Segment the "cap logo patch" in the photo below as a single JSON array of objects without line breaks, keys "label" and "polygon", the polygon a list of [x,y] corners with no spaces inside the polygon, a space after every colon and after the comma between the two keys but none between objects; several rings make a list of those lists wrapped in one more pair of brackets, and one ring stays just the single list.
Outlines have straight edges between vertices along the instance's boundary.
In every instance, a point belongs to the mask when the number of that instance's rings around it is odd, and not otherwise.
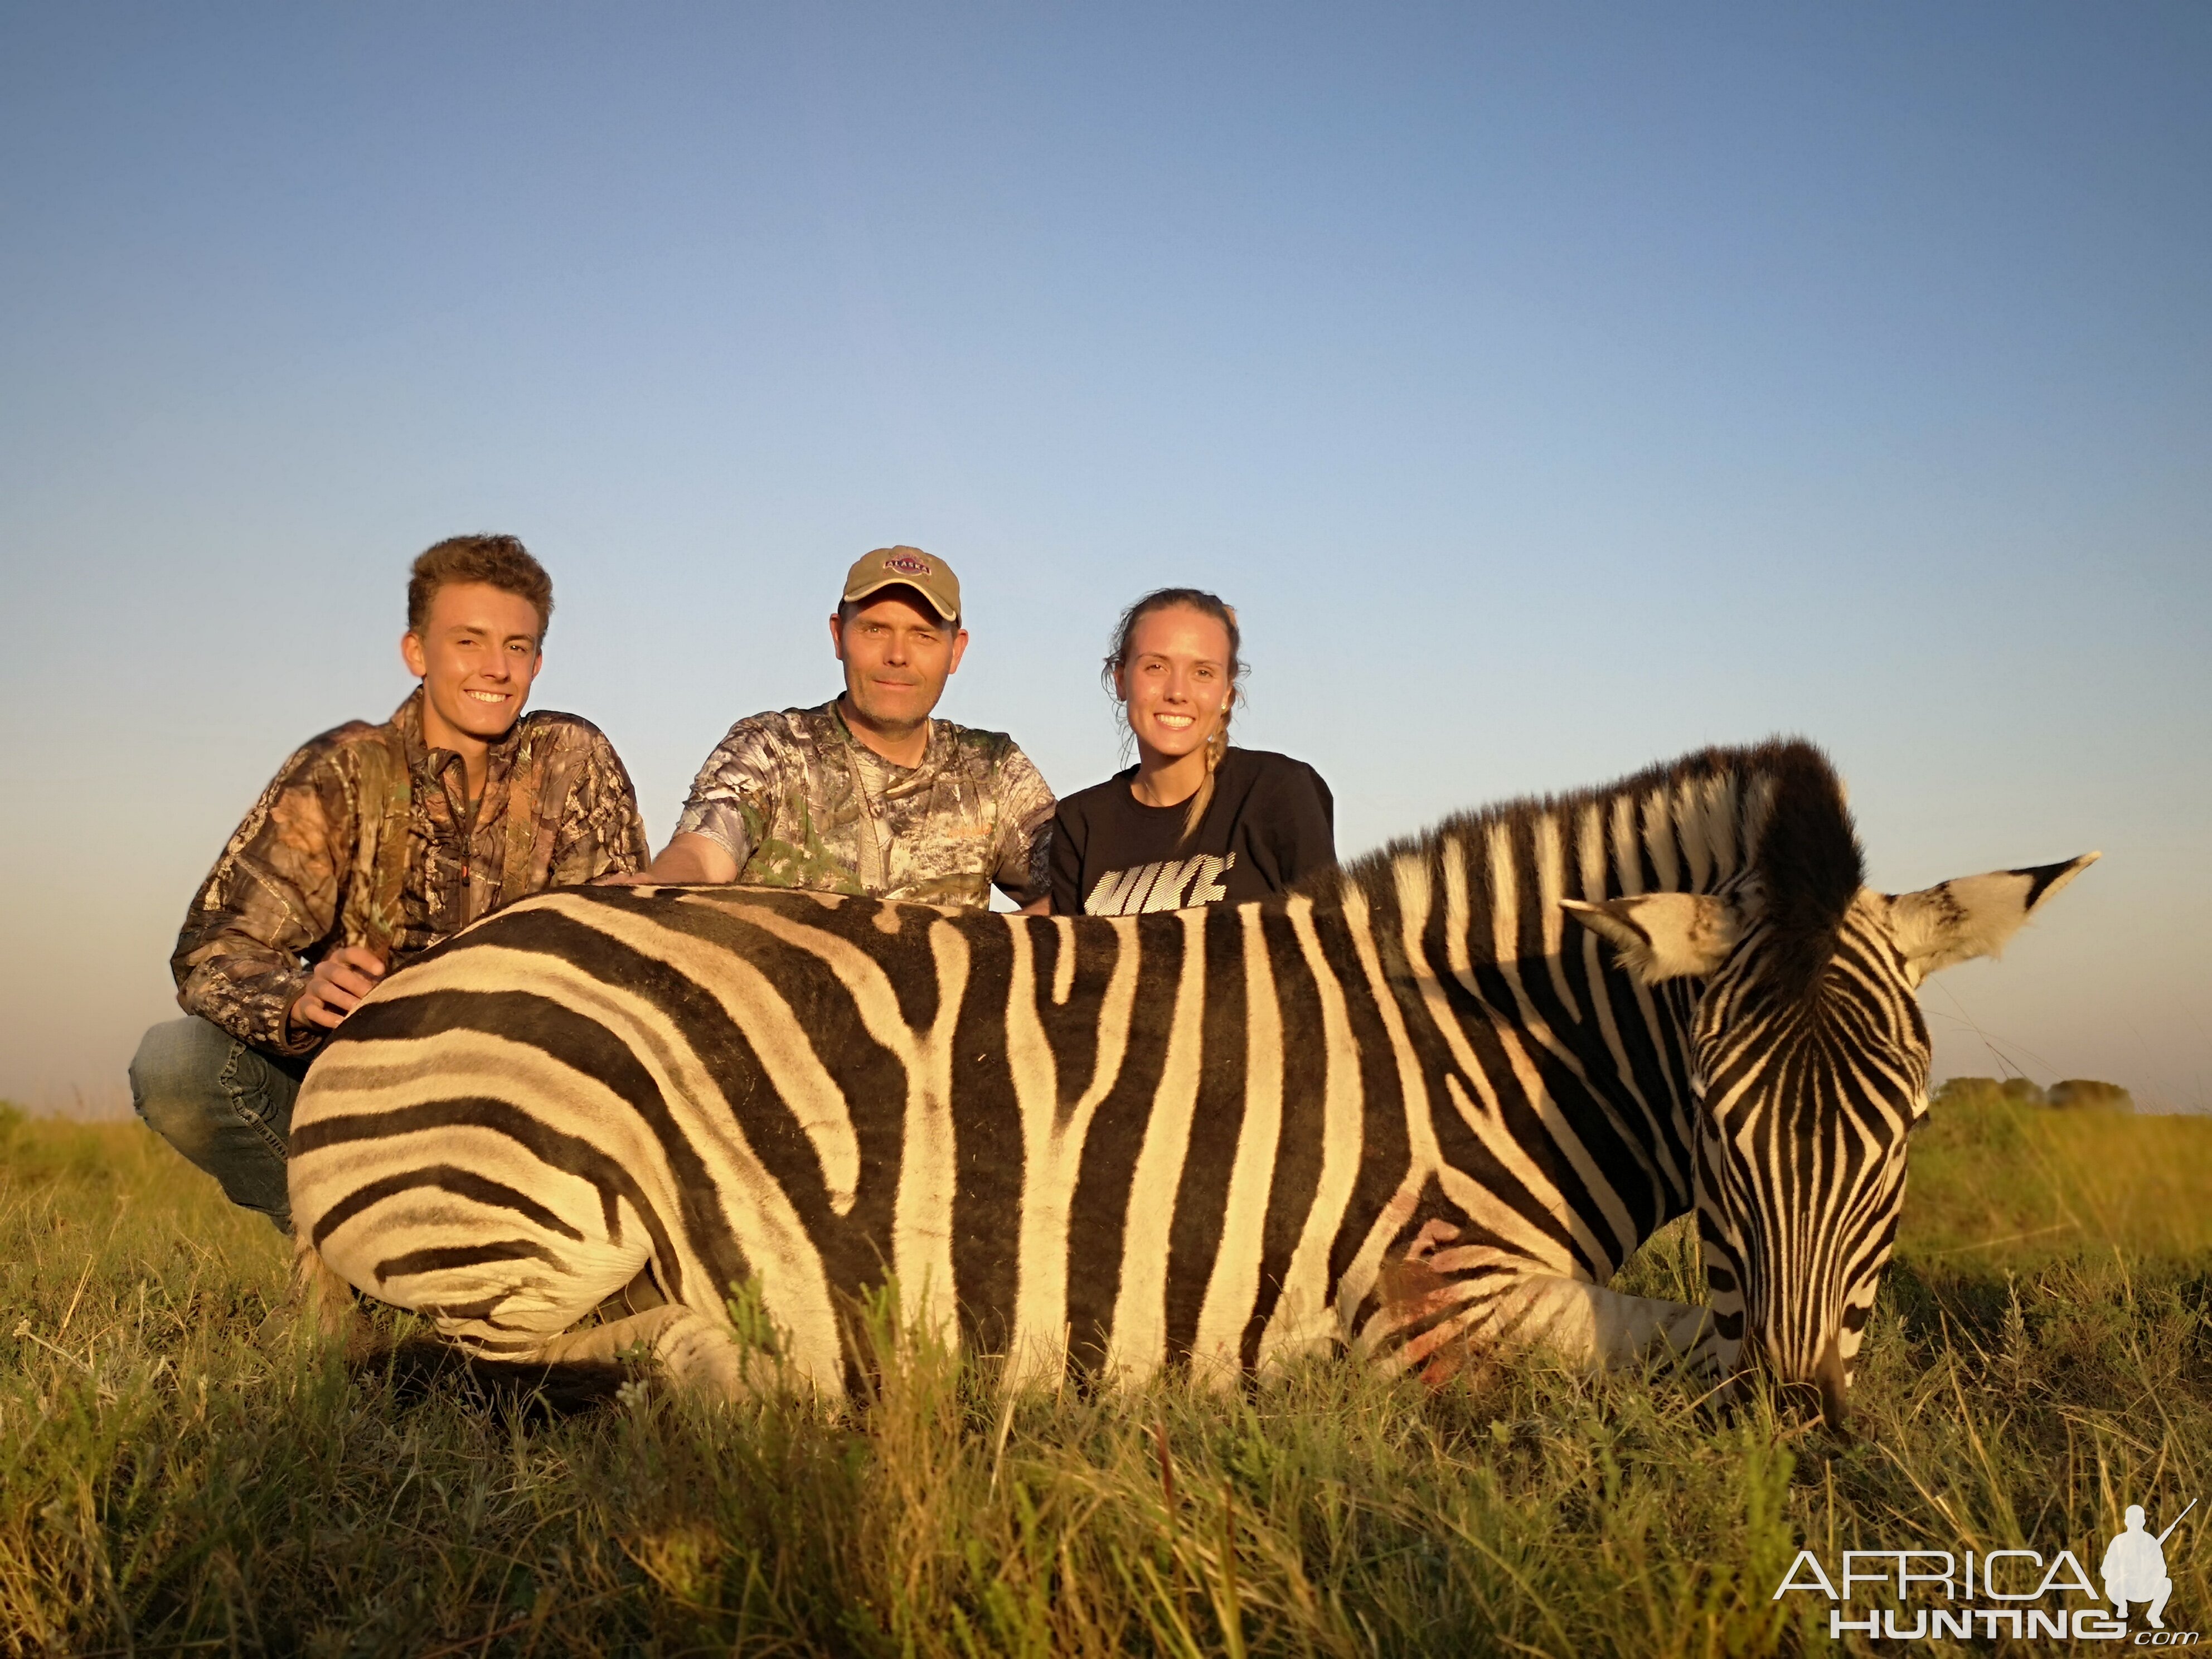
[{"label": "cap logo patch", "polygon": [[927,575],[933,574],[933,567],[927,561],[907,556],[887,557],[883,563],[884,568],[911,575]]}]

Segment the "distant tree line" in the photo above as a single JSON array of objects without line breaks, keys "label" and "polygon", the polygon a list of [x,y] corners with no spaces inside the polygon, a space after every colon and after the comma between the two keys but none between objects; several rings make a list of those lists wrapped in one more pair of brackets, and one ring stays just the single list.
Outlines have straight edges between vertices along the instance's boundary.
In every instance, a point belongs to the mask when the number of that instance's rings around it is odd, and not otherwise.
[{"label": "distant tree line", "polygon": [[2005,1079],[1964,1076],[1948,1079],[1934,1091],[1933,1101],[1937,1106],[1983,1105],[2001,1102],[2063,1109],[2132,1112],[2136,1109],[2130,1092],[2120,1085],[2100,1080],[2080,1079],[2063,1079],[2045,1088],[2021,1076]]}]

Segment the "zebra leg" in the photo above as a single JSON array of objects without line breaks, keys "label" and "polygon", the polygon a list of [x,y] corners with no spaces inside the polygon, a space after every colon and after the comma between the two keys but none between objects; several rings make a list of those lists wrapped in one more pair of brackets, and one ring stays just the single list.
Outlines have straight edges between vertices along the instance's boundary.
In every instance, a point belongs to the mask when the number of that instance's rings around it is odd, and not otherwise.
[{"label": "zebra leg", "polygon": [[653,1278],[652,1267],[649,1262],[629,1283],[605,1299],[597,1310],[602,1317],[610,1320],[646,1311],[665,1304],[668,1299],[661,1291]]},{"label": "zebra leg", "polygon": [[746,1352],[726,1325],[680,1304],[664,1304],[646,1311],[589,1328],[563,1333],[526,1352],[503,1351],[495,1356],[501,1362],[550,1365],[562,1364],[611,1365],[642,1345],[678,1389],[714,1401],[735,1402],[752,1393],[746,1375]]},{"label": "zebra leg", "polygon": [[1532,1275],[1521,1276],[1497,1302],[1496,1331],[1504,1340],[1545,1347],[1568,1359],[1606,1368],[1633,1368],[1650,1358],[1668,1355],[1695,1366],[1707,1359],[1714,1334],[1709,1309],[1662,1300],[1631,1296],[1568,1276]]}]

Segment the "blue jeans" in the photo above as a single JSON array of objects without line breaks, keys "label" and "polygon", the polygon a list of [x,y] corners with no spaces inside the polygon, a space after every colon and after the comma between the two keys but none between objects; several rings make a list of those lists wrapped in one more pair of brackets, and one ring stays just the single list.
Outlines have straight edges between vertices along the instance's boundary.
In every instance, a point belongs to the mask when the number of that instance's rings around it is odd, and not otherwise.
[{"label": "blue jeans", "polygon": [[128,1072],[137,1115],[191,1162],[218,1180],[233,1202],[263,1213],[289,1236],[287,1149],[293,1104],[308,1060],[268,1055],[200,1017],[187,1017],[155,1025],[144,1036]]}]

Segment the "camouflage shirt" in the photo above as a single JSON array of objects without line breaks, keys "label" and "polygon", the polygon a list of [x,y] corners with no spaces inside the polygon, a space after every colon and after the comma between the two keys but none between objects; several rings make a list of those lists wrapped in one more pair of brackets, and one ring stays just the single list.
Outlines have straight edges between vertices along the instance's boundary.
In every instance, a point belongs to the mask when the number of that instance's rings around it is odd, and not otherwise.
[{"label": "camouflage shirt", "polygon": [[834,701],[818,708],[762,714],[737,722],[700,769],[677,830],[708,836],[737,859],[739,884],[860,894],[948,907],[985,908],[994,884],[1025,905],[1049,890],[1048,842],[1054,799],[1033,764],[1007,735],[931,720],[922,763],[909,769],[884,760],[855,740]]},{"label": "camouflage shirt", "polygon": [[491,750],[483,798],[471,809],[462,757],[426,746],[418,689],[382,726],[354,721],[313,739],[289,759],[240,825],[191,902],[171,963],[181,1006],[260,1048],[285,1055],[312,1051],[322,1034],[287,1026],[289,1010],[307,982],[309,963],[343,945],[365,945],[397,967],[483,915],[531,893],[642,868],[647,848],[630,781],[611,744],[589,721],[551,711],[526,714]]}]

